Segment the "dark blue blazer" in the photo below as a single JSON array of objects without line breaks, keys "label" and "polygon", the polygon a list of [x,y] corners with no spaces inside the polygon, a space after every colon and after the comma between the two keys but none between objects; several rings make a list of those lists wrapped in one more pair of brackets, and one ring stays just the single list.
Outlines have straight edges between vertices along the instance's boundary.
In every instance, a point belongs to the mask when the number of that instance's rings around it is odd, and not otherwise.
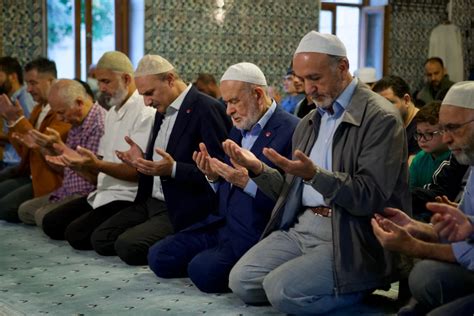
[{"label": "dark blue blazer", "polygon": [[[271,199],[258,190],[254,199],[241,189],[235,186],[231,186],[229,182],[221,181],[218,189],[219,199],[219,214],[209,216],[203,221],[189,227],[186,231],[201,229],[213,229],[212,227],[219,226],[221,240],[227,240],[231,242],[235,255],[238,257],[242,256],[246,251],[258,241],[270,217],[275,201]],[[283,110],[279,105],[267,123],[252,147],[251,150],[259,159],[271,167],[275,167],[263,154],[263,148],[266,147],[272,148],[281,154],[287,157],[291,157],[292,146],[291,141],[293,133],[299,119]],[[241,132],[233,127],[228,137],[237,143],[241,145],[242,136]],[[225,162],[231,165],[228,157],[226,156]]]},{"label": "dark blue blazer", "polygon": [[[174,178],[168,177],[161,177],[161,181],[169,215],[175,231],[181,230],[205,218],[217,205],[217,197],[205,178],[196,165],[192,158],[193,152],[199,150],[199,143],[204,142],[211,156],[215,157],[224,158],[222,143],[228,136],[228,119],[225,115],[225,111],[219,101],[200,92],[193,86],[187,94],[181,106],[166,149],[167,153],[171,155],[176,162],[176,173]],[[136,201],[142,201],[149,197],[150,193],[142,194],[140,181]],[[139,177],[149,177],[141,173]]]}]

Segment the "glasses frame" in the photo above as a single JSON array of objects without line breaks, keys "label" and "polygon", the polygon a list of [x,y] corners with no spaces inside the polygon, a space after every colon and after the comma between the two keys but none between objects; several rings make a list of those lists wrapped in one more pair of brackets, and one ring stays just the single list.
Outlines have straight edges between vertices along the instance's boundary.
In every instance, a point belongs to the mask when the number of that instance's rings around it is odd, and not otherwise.
[{"label": "glasses frame", "polygon": [[436,135],[442,135],[440,130],[435,130],[437,131],[422,133],[415,132],[413,136],[416,141],[423,139],[426,141],[431,141],[434,137]]},{"label": "glasses frame", "polygon": [[440,126],[439,133],[440,131],[440,135],[450,134],[453,135],[462,127],[470,123],[474,122],[474,119],[473,119],[466,122],[457,124],[451,123],[449,123],[445,125]]}]

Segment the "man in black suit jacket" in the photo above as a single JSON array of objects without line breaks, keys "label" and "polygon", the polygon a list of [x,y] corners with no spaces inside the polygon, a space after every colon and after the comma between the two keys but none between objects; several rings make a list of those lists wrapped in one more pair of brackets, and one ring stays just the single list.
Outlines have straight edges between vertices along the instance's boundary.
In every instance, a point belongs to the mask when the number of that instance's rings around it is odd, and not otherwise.
[{"label": "man in black suit jacket", "polygon": [[205,177],[199,170],[192,158],[193,152],[199,149],[199,143],[204,142],[213,155],[224,158],[221,144],[227,137],[228,125],[222,113],[223,108],[218,101],[201,93],[191,85],[187,85],[182,81],[172,65],[165,59],[157,55],[146,55],[140,62],[135,73],[137,89],[144,98],[146,105],[155,107],[157,111],[153,128],[145,154],[130,138],[126,139],[131,147],[127,152],[117,152],[118,157],[139,171],[139,183],[137,196],[134,204],[111,217],[95,230],[91,238],[92,246],[101,255],[117,255],[125,262],[132,265],[146,265],[148,248],[157,241],[206,217],[216,206],[216,195],[209,186]]}]

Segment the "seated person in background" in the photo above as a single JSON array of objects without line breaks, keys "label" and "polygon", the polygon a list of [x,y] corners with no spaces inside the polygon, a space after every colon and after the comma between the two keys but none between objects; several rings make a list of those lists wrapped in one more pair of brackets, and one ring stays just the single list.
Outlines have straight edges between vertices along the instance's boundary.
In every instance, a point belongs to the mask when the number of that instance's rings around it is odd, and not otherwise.
[{"label": "seated person in background", "polygon": [[[413,159],[409,169],[410,189],[411,193],[416,188],[420,188],[431,183],[441,164],[448,160],[450,156],[450,152],[446,144],[442,141],[442,137],[439,130],[438,117],[441,102],[437,101],[433,101],[419,110],[414,119],[416,126],[416,132],[414,136],[418,143],[421,151],[417,153]],[[430,211],[427,218],[421,218],[414,208],[413,213],[413,217],[424,221],[429,221]]]},{"label": "seated person in background", "polygon": [[365,68],[360,68],[355,71],[353,76],[359,78],[362,82],[366,84],[372,89],[376,81],[378,81],[377,77],[376,76],[376,69],[372,67],[363,67]]},{"label": "seated person in background", "polygon": [[165,59],[157,55],[146,55],[140,61],[135,73],[137,88],[140,94],[144,96],[145,104],[158,109],[144,157],[142,148],[133,143],[133,138],[128,139],[131,148],[127,151],[118,151],[117,156],[140,172],[137,197],[132,205],[120,211],[101,224],[92,234],[91,240],[94,250],[101,255],[117,255],[129,265],[147,265],[148,249],[156,242],[205,218],[216,208],[217,196],[193,160],[193,152],[199,150],[199,144],[204,143],[212,156],[223,160],[224,154],[221,144],[227,137],[227,122],[223,119],[224,109],[217,100],[200,92],[191,84],[187,85],[179,76],[174,67]]},{"label": "seated person in background", "polygon": [[197,89],[201,92],[210,96],[216,99],[221,100],[221,94],[220,89],[215,78],[212,74],[202,73],[200,73],[194,83],[193,83]]},{"label": "seated person in background", "polygon": [[105,220],[120,210],[132,204],[137,192],[137,170],[121,162],[115,155],[115,150],[125,150],[130,145],[124,140],[126,136],[134,138],[136,143],[145,147],[156,110],[145,106],[143,99],[137,92],[133,75],[133,67],[128,57],[123,53],[116,51],[103,53],[97,64],[96,73],[99,84],[99,88],[102,96],[110,108],[105,117],[104,133],[100,140],[96,156],[91,150],[81,147],[72,149],[67,147],[59,157],[64,164],[92,183],[98,188],[88,195],[68,202],[56,208],[44,216],[42,224],[43,231],[51,238],[61,240],[66,239],[75,249],[92,249],[90,237],[94,229]]},{"label": "seated person in background", "polygon": [[18,207],[25,201],[48,194],[60,187],[62,183],[63,173],[50,167],[39,150],[29,148],[29,144],[21,142],[26,136],[29,131],[35,129],[42,133],[48,128],[54,129],[61,135],[61,139],[65,140],[71,125],[60,120],[50,106],[48,102],[49,91],[57,76],[56,66],[54,62],[45,58],[38,58],[25,65],[25,80],[27,84],[27,89],[37,104],[32,110],[30,118],[26,119],[21,108],[18,103],[13,104],[6,95],[0,95],[0,112],[9,127],[9,138],[10,142],[21,156],[21,163],[16,167],[4,169],[0,174],[0,219],[12,222],[20,222],[18,215]]},{"label": "seated person in background", "polygon": [[[430,225],[413,220],[399,210],[390,208],[385,210],[385,218],[377,214],[372,221],[373,231],[384,248],[393,251],[397,251],[410,256],[423,259],[416,264],[409,276],[410,291],[418,304],[405,307],[404,312],[412,311],[411,315],[424,315],[430,311],[429,315],[471,315],[474,311],[472,296],[474,292],[474,246],[472,242],[473,234],[474,206],[474,174],[471,172],[463,197],[458,209],[451,203],[428,203],[427,208],[434,213]],[[465,81],[454,84],[443,100],[439,115],[439,122],[444,140],[459,162],[467,165],[474,166],[474,102],[474,82]]]},{"label": "seated person in background", "polygon": [[[8,56],[0,57],[0,95],[5,94],[10,98],[13,105],[18,101],[23,111],[23,115],[28,119],[35,104],[33,99],[28,92],[23,80],[23,70],[17,59]],[[0,149],[3,149],[2,161],[0,163],[0,169],[17,166],[20,163],[21,159],[13,146],[8,139],[8,127],[2,118],[0,121],[0,126],[4,125],[2,130],[0,127]]]},{"label": "seated person in background", "polygon": [[286,94],[286,96],[282,99],[281,104],[282,108],[286,111],[293,114],[295,110],[298,103],[305,98],[304,88],[299,79],[295,76],[294,76],[292,67],[291,65],[283,79],[283,89]]},{"label": "seated person in background", "polygon": [[451,201],[458,202],[464,186],[467,174],[468,166],[461,164],[457,161],[455,156],[452,153],[449,158],[441,163],[432,176],[432,181],[422,187],[416,187],[411,190],[412,200],[413,217],[418,220],[428,222],[432,214],[426,207],[426,202],[434,202],[440,198]]},{"label": "seated person in background", "polygon": [[409,169],[410,185],[411,190],[417,187],[422,187],[432,181],[433,175],[443,161],[448,160],[451,153],[447,145],[443,142],[438,119],[439,109],[442,102],[434,101],[424,106],[416,115],[414,119],[416,123],[416,132],[414,136],[421,150],[413,159]]},{"label": "seated person in background", "polygon": [[[92,97],[88,95],[82,84],[74,80],[63,79],[56,82],[51,88],[48,99],[52,110],[56,112],[61,120],[72,125],[65,144],[61,141],[59,133],[52,129],[47,129],[45,134],[35,130],[30,131],[28,136],[32,139],[46,158],[60,154],[65,150],[64,146],[71,148],[84,147],[96,154],[100,139],[104,132],[104,119],[107,111],[92,101]],[[64,175],[62,187],[49,194],[29,200],[21,204],[18,210],[19,219],[24,223],[41,226],[43,217],[52,210],[70,201],[87,195],[95,189],[95,185],[85,179],[69,168],[62,164]],[[53,168],[58,166],[54,163]]]},{"label": "seated person in background", "polygon": [[[224,162],[212,158],[208,153],[205,145],[200,143],[200,150],[194,153],[193,157],[198,167],[205,175],[219,197],[219,213],[210,215],[204,220],[184,230],[157,243],[151,247],[148,256],[148,263],[157,276],[165,278],[173,278],[189,276],[196,286],[203,292],[228,292],[228,275],[235,262],[252,246],[258,241],[266,225],[275,202],[258,189],[245,170],[227,156]],[[286,157],[291,156],[291,138],[298,119],[285,111],[269,98],[266,91],[267,85],[265,76],[256,65],[249,63],[239,63],[228,68],[221,80],[221,89],[228,113],[233,119],[234,126],[231,130],[228,142],[233,141],[247,149],[271,166],[274,166],[262,153],[263,147],[272,148]]]},{"label": "seated person in background", "polygon": [[389,101],[398,109],[402,117],[407,136],[408,145],[409,165],[413,158],[420,150],[418,143],[414,136],[416,132],[416,123],[414,120],[415,115],[419,110],[414,104],[410,95],[410,89],[407,83],[402,78],[395,76],[386,76],[376,82],[372,89],[374,91],[386,98]]},{"label": "seated person in background", "polygon": [[431,57],[426,60],[424,64],[425,76],[425,83],[422,89],[415,95],[417,106],[421,107],[426,104],[432,101],[442,101],[450,87],[455,83],[450,81],[445,67],[442,59],[438,57]]}]

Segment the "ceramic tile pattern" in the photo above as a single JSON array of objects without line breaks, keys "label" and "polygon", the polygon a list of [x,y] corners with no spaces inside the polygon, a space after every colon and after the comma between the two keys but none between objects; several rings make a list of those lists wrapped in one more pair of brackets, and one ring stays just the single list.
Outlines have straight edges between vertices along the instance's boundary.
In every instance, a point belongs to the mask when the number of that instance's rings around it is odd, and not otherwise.
[{"label": "ceramic tile pattern", "polygon": [[0,55],[8,55],[17,57],[20,61],[20,63],[24,64],[34,58],[43,55],[43,46],[45,38],[43,31],[43,10],[42,1],[24,0],[0,0],[0,32],[2,39],[0,43],[2,46],[0,49]]},{"label": "ceramic tile pattern", "polygon": [[171,61],[186,80],[193,80],[198,72],[209,72],[219,78],[230,64],[245,61],[256,63],[262,69],[270,83],[279,84],[289,64],[293,53],[300,39],[305,33],[318,25],[318,0],[282,0],[276,1],[254,0],[225,0],[222,8],[225,12],[223,23],[219,23],[215,18],[218,8],[216,3],[220,1],[202,0],[188,1],[180,0],[152,1],[146,0],[145,5],[146,24],[145,29],[145,53],[159,54]]}]

